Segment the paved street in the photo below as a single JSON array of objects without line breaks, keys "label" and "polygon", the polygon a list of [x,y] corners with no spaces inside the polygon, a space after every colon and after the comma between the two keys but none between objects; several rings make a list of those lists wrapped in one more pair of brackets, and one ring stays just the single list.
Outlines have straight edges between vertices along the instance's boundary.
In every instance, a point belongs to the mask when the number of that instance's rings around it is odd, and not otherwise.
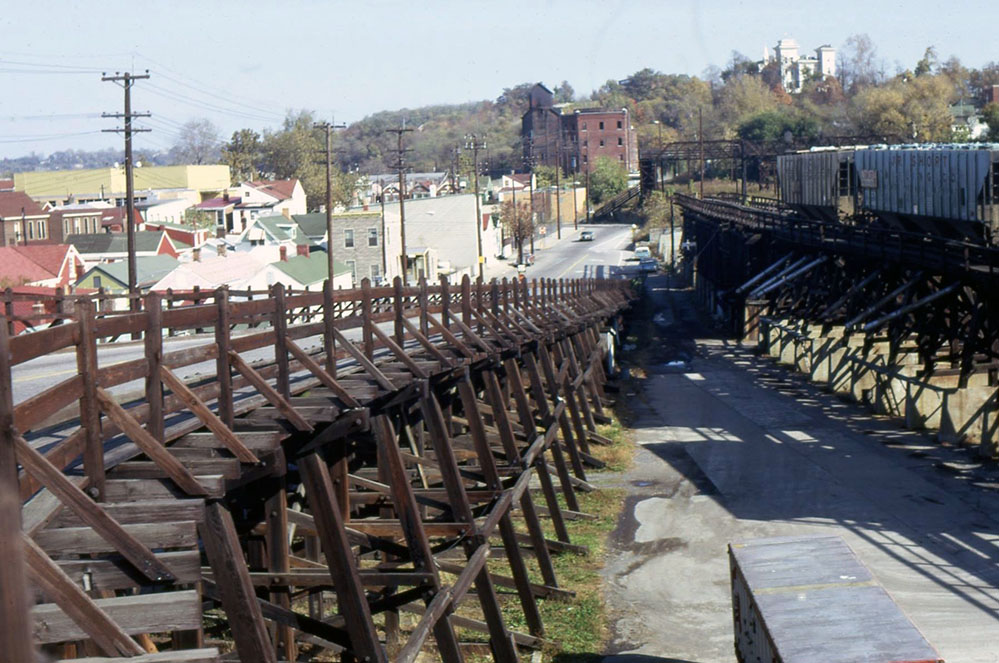
[{"label": "paved street", "polygon": [[967,450],[942,447],[925,434],[899,429],[895,423],[868,415],[860,407],[843,402],[750,351],[712,337],[694,313],[691,293],[668,294],[664,277],[650,279],[660,324],[646,329],[638,347],[647,378],[639,392],[621,394],[633,407],[638,448],[634,470],[609,480],[629,493],[605,571],[615,631],[609,662],[728,663],[734,661],[727,543],[731,540],[801,534],[837,534],[844,538],[946,661],[982,663],[999,662],[995,644],[999,639],[999,497],[994,469],[978,464]]},{"label": "paved street", "polygon": [[[570,223],[563,228],[561,242],[551,235],[535,243],[535,264],[527,269],[526,278],[615,278],[637,274],[637,261],[630,260],[631,229],[625,225],[598,224],[580,225],[578,230],[573,230]],[[515,251],[506,262],[494,260],[486,276],[515,278],[517,273],[515,266],[517,256]],[[591,230],[595,236],[593,242],[579,242],[579,234],[585,230]],[[525,245],[525,256],[529,251]]]}]

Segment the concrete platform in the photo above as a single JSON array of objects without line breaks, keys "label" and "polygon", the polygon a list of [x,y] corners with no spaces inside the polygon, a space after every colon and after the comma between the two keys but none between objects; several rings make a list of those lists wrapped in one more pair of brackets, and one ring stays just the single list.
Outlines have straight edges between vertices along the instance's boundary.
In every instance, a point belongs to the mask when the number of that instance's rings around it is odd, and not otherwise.
[{"label": "concrete platform", "polygon": [[709,663],[734,661],[727,542],[738,539],[809,534],[834,534],[842,536],[946,661],[992,663],[999,661],[999,518],[999,498],[987,471],[961,472],[961,451],[937,447],[926,436],[865,413],[862,407],[844,402],[748,351],[722,341],[697,341],[698,355],[683,374],[652,368],[642,392],[629,397],[637,409],[636,436],[640,446],[635,469],[613,481],[627,488],[629,495],[606,571],[609,601],[615,618],[611,662]]}]

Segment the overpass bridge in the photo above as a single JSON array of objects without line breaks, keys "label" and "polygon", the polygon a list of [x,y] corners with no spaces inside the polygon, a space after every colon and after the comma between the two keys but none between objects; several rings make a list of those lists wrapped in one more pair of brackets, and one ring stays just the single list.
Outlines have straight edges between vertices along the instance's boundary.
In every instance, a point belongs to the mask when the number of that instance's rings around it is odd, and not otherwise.
[{"label": "overpass bridge", "polygon": [[[205,623],[219,620],[235,644],[224,660],[263,662],[335,655],[351,661],[413,661],[428,646],[444,661],[457,662],[471,651],[514,663],[521,648],[538,648],[546,641],[539,601],[571,598],[556,577],[551,555],[583,550],[570,540],[564,521],[578,515],[577,491],[588,490],[586,468],[600,465],[590,446],[607,442],[595,429],[605,418],[602,329],[633,297],[627,281],[565,280],[469,282],[395,284],[388,287],[287,294],[279,284],[265,296],[237,302],[222,288],[187,306],[166,307],[155,292],[144,298],[142,312],[96,315],[91,301],[82,298],[63,325],[15,337],[0,323],[0,650],[11,663],[34,662],[38,649],[51,658],[185,662],[221,660],[218,649],[206,645]],[[67,380],[15,400],[12,377],[30,361],[55,354],[77,369]],[[114,363],[103,362],[99,339],[142,337],[143,356]],[[500,611],[499,586],[515,593],[525,633],[512,628]],[[200,330],[203,334],[177,350],[163,338]],[[215,370],[185,380],[184,368],[206,364]],[[536,479],[545,505],[536,505],[527,485]],[[416,614],[415,623],[400,627],[400,613]],[[477,642],[460,641],[458,633],[481,633]],[[478,616],[455,613],[475,602]]]}]

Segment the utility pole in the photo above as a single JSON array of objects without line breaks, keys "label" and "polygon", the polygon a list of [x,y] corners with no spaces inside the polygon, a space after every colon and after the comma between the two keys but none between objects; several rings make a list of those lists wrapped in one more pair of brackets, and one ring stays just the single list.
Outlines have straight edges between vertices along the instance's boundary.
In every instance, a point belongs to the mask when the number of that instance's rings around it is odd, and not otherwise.
[{"label": "utility pole", "polygon": [[705,166],[703,135],[703,127],[702,110],[699,106],[698,112],[699,118],[698,138],[700,165],[700,198],[704,200],[704,188]]},{"label": "utility pole", "polygon": [[461,146],[457,145],[451,149],[451,171],[450,175],[452,195],[457,194],[458,192],[458,177],[457,172],[460,165],[460,158]]},{"label": "utility pole", "polygon": [[590,163],[588,159],[588,140],[584,145],[586,157],[585,160],[585,198],[584,202],[586,206],[586,219],[587,225],[590,221],[590,193],[589,189],[590,185],[589,178],[590,180]]},{"label": "utility pole", "polygon": [[337,125],[333,122],[324,122],[320,123],[314,123],[313,128],[323,129],[325,133],[325,153],[326,183],[325,204],[327,239],[328,278],[332,286],[334,277],[333,236],[334,232],[332,210],[332,138],[334,129],[346,129],[346,124]]},{"label": "utility pole", "polygon": [[556,221],[557,239],[561,240],[561,208],[560,204],[561,196],[560,173],[562,160],[564,155],[564,146],[561,141],[562,132],[561,128],[556,134],[556,147],[557,157],[555,161],[556,197]]},{"label": "utility pole", "polygon": [[132,145],[132,133],[147,132],[151,129],[133,129],[131,120],[136,117],[150,117],[151,113],[133,113],[131,109],[131,89],[137,79],[150,79],[147,69],[145,74],[135,75],[128,72],[120,74],[116,71],[114,76],[102,75],[102,82],[112,82],[120,84],[124,91],[124,113],[102,113],[102,118],[120,118],[124,120],[124,128],[106,129],[101,131],[112,133],[123,133],[125,144],[126,204],[126,218],[125,222],[127,241],[128,284],[130,310],[138,310],[139,304],[137,285],[137,272],[135,248],[135,231],[133,221],[135,212]]},{"label": "utility pole", "polygon": [[407,285],[408,258],[406,249],[404,204],[405,192],[405,165],[404,154],[412,150],[403,147],[403,137],[405,133],[413,131],[413,129],[405,127],[405,121],[402,126],[398,128],[387,129],[385,133],[395,133],[397,137],[397,159],[395,164],[398,174],[399,196],[400,224],[401,252],[401,277],[403,284]]},{"label": "utility pole", "polygon": [[471,149],[473,153],[473,177],[476,208],[477,259],[479,280],[484,282],[484,265],[485,259],[483,254],[482,231],[482,217],[480,207],[480,198],[478,178],[479,163],[478,162],[478,150],[487,148],[487,144],[484,140],[480,142],[475,134],[468,134],[466,137],[465,149]]}]

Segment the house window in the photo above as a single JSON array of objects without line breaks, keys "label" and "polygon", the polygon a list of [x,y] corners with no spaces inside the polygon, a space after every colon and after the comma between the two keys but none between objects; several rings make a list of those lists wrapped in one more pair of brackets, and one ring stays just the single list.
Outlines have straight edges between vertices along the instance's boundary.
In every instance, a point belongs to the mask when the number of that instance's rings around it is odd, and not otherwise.
[{"label": "house window", "polygon": [[344,229],[344,248],[354,248],[354,231],[351,229]]},{"label": "house window", "polygon": [[370,276],[372,281],[376,281],[381,277],[380,265],[376,264],[370,264]]},{"label": "house window", "polygon": [[584,122],[582,124],[582,130],[585,131],[587,130],[587,124],[588,123]]},{"label": "house window", "polygon": [[102,287],[101,278],[100,276],[94,276],[93,279],[93,287],[97,289],[99,289]]},{"label": "house window", "polygon": [[583,139],[583,147],[588,147],[588,140]]},{"label": "house window", "polygon": [[605,142],[602,138],[599,142],[599,146],[602,147],[606,146],[605,145]]},{"label": "house window", "polygon": [[604,123],[605,122],[601,121],[599,123],[599,128],[600,130],[604,130]]},{"label": "house window", "polygon": [[622,122],[623,121],[619,120],[617,122],[617,129],[622,129]]},{"label": "house window", "polygon": [[346,264],[350,270],[351,276],[352,281],[356,281],[356,261],[352,260],[346,260]]},{"label": "house window", "polygon": [[619,161],[622,161],[623,163],[624,158],[623,160],[623,155],[619,155]]},{"label": "house window", "polygon": [[623,139],[622,137],[618,137],[617,142],[618,146],[623,146]]},{"label": "house window", "polygon": [[377,228],[368,228],[368,247],[374,247],[378,246],[378,232]]}]

